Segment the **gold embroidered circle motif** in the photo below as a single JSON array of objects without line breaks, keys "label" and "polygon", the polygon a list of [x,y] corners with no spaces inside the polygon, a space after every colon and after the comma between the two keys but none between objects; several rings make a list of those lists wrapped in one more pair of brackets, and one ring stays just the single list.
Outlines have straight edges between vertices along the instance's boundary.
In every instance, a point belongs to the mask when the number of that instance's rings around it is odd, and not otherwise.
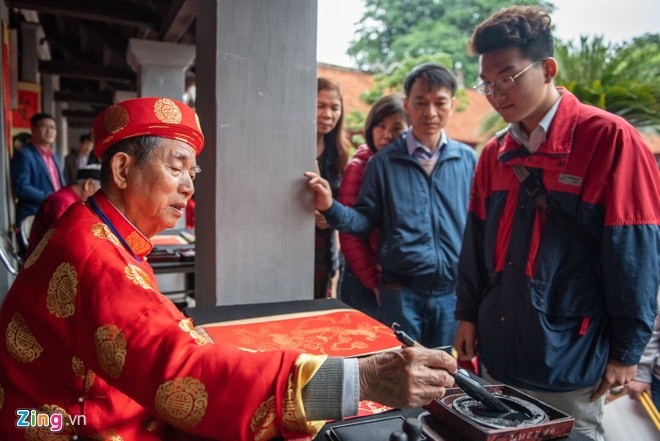
[{"label": "gold embroidered circle motif", "polygon": [[127,342],[124,334],[116,325],[104,325],[97,329],[95,336],[95,344],[98,360],[101,367],[107,374],[114,378],[119,378],[125,362]]},{"label": "gold embroidered circle motif", "polygon": [[90,229],[92,233],[95,237],[107,240],[118,246],[121,246],[121,244],[117,238],[107,226],[103,223],[98,223],[91,226]]},{"label": "gold embroidered circle motif", "polygon": [[146,239],[139,233],[133,230],[126,238],[126,242],[136,254],[140,255],[145,254],[149,252],[152,246],[150,242]]},{"label": "gold embroidered circle motif", "polygon": [[69,317],[75,313],[75,300],[77,292],[77,274],[74,267],[68,263],[63,263],[58,266],[50,280],[47,292],[47,310],[56,317],[61,318]]},{"label": "gold embroidered circle motif", "polygon": [[108,132],[115,133],[121,130],[126,127],[129,121],[129,115],[127,110],[121,106],[115,104],[108,108],[104,116],[104,126]]},{"label": "gold embroidered circle motif", "polygon": [[31,362],[39,357],[43,350],[27,325],[23,317],[19,314],[15,313],[7,327],[6,332],[6,344],[9,352],[16,360],[25,363]]},{"label": "gold embroidered circle motif", "polygon": [[271,396],[258,407],[251,420],[250,426],[251,430],[254,434],[255,440],[259,441],[272,439],[277,436],[278,430],[275,425],[276,410],[275,397]]},{"label": "gold embroidered circle motif", "polygon": [[30,427],[26,429],[25,435],[25,439],[29,441],[63,441],[70,440],[72,435],[76,434],[77,431],[75,426],[65,424],[70,420],[70,416],[62,407],[55,405],[50,405],[46,404],[39,408],[40,411],[49,415],[56,413],[62,414],[62,430],[59,432],[52,432],[49,426]]},{"label": "gold embroidered circle motif", "polygon": [[34,263],[39,257],[43,251],[50,239],[54,235],[55,230],[51,228],[44,235],[38,244],[25,262],[24,267],[22,268],[26,269],[33,265]]},{"label": "gold embroidered circle motif", "polygon": [[168,421],[178,427],[187,428],[193,427],[199,423],[204,416],[208,403],[208,395],[202,382],[196,379],[189,377],[185,377],[165,382],[158,388],[155,399],[158,412]]},{"label": "gold embroidered circle motif", "polygon": [[153,290],[152,286],[151,286],[149,277],[145,271],[133,264],[129,264],[124,268],[124,272],[128,279],[137,285],[145,289]]},{"label": "gold embroidered circle motif", "polygon": [[174,101],[166,98],[163,98],[156,101],[154,105],[154,112],[156,117],[161,121],[165,123],[172,124],[177,124],[181,122],[182,118],[182,112]]}]

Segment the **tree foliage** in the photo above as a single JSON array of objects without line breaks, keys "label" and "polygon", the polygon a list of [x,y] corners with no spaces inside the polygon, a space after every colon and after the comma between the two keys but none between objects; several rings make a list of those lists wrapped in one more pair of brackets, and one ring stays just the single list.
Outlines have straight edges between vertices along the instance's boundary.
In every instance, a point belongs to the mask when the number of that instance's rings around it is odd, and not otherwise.
[{"label": "tree foliage", "polygon": [[476,79],[477,65],[476,58],[468,54],[467,43],[475,27],[491,14],[500,8],[516,4],[541,5],[552,11],[552,4],[541,0],[366,0],[364,13],[348,52],[360,68],[381,73],[391,71],[391,66],[397,64],[408,58],[415,58],[441,53],[448,54],[453,62],[459,62],[463,65],[467,82],[472,83]]},{"label": "tree foliage", "polygon": [[619,45],[605,43],[602,37],[587,38],[583,36],[578,44],[560,42],[556,44],[556,56],[559,66],[557,84],[564,86],[578,97],[581,101],[594,105],[621,116],[638,128],[649,129],[658,133],[660,129],[660,106],[658,102],[660,95],[660,34],[648,34]]}]

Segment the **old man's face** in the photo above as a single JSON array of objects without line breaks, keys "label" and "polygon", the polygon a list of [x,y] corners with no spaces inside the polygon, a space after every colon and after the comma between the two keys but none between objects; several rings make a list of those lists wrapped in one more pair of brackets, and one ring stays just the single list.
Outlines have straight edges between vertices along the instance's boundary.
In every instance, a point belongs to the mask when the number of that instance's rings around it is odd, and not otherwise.
[{"label": "old man's face", "polygon": [[194,193],[193,181],[198,171],[194,149],[182,141],[167,139],[163,139],[161,146],[154,150],[145,164],[139,166],[135,165],[127,169],[126,184],[123,190],[125,203],[124,212],[126,216],[145,236],[150,237],[165,229],[174,227],[179,219],[183,216],[187,202]]}]

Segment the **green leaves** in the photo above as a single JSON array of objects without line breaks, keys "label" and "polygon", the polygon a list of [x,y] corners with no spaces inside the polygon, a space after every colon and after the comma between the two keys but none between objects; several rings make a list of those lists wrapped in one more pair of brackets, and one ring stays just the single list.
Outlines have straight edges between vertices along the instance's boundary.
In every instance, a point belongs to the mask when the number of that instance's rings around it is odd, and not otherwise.
[{"label": "green leaves", "polygon": [[660,34],[648,34],[619,45],[605,43],[602,37],[598,36],[593,38],[581,37],[579,44],[556,42],[556,56],[559,66],[559,72],[556,83],[564,86],[582,101],[604,109],[622,117],[638,128],[660,133],[660,106],[658,102],[660,95]]}]

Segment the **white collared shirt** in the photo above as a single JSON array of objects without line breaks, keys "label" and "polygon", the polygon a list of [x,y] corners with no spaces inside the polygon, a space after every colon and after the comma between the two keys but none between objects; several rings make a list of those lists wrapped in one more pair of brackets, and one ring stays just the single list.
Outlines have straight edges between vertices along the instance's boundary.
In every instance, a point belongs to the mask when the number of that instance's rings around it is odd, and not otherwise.
[{"label": "white collared shirt", "polygon": [[537,127],[536,127],[529,136],[523,129],[520,122],[509,124],[508,130],[511,135],[517,142],[521,144],[531,153],[535,153],[543,142],[546,140],[546,136],[552,122],[557,111],[561,99],[561,95],[559,98],[544,116]]}]

